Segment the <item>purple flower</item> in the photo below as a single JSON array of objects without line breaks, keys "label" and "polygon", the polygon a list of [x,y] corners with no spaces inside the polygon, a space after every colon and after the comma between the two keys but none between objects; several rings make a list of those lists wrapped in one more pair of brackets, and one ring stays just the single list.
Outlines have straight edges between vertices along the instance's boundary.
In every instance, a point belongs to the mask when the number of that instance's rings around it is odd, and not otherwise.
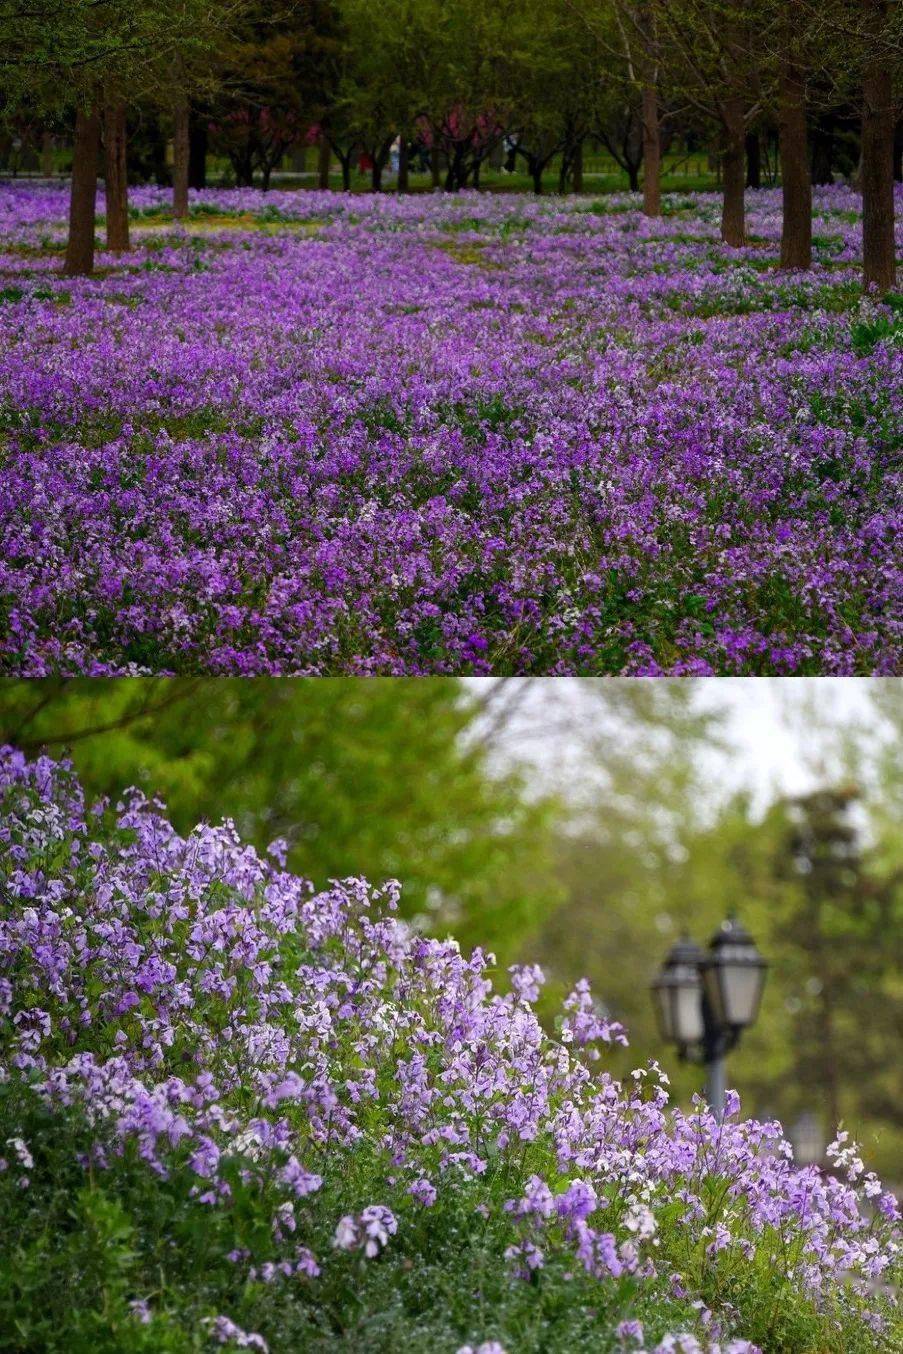
[{"label": "purple flower", "polygon": [[425,1207],[432,1207],[436,1200],[437,1196],[437,1192],[433,1184],[427,1178],[420,1178],[410,1186],[408,1192],[420,1203]]}]

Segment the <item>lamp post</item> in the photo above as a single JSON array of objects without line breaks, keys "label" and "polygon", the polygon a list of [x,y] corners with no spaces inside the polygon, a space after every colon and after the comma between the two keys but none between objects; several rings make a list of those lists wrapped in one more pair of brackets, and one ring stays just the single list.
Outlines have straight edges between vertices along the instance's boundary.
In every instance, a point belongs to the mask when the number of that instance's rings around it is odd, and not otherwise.
[{"label": "lamp post", "polygon": [[680,1059],[704,1063],[706,1070],[706,1099],[718,1119],[722,1118],[725,1095],[725,1056],[738,1042],[743,1030],[756,1022],[767,966],[746,929],[734,917],[723,922],[705,951],[686,935],[673,946],[651,988],[662,1039],[677,1045]]}]

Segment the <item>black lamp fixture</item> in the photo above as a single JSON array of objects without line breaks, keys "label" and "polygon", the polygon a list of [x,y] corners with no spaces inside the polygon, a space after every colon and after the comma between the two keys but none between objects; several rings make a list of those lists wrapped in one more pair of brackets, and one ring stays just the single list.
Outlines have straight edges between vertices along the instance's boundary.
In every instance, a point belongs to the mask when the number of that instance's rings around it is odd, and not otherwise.
[{"label": "black lamp fixture", "polygon": [[683,936],[671,949],[660,972],[651,986],[661,1036],[666,1042],[675,1043],[685,1057],[688,1050],[704,1040],[702,966],[705,961],[705,953],[689,936]]},{"label": "black lamp fixture", "polygon": [[682,1059],[704,1063],[707,1071],[707,1102],[719,1118],[723,1113],[725,1090],[725,1054],[736,1045],[743,1031],[756,1021],[768,966],[743,924],[731,916],[717,931],[705,951],[688,936],[682,937],[670,951],[651,988],[661,1036],[667,1042],[675,1044]]}]

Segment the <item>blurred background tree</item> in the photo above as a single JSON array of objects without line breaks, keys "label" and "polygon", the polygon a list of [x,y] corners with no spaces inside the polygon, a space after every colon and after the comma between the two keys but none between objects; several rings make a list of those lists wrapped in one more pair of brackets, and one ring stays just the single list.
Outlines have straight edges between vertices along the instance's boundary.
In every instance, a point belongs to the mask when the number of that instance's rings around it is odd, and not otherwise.
[{"label": "blurred background tree", "polygon": [[729,1082],[740,1089],[747,1112],[780,1117],[791,1131],[805,1118],[827,1142],[839,1119],[863,1142],[870,1160],[893,1179],[903,1152],[903,1074],[898,1051],[903,1015],[903,762],[903,693],[899,683],[871,680],[861,686],[867,718],[838,717],[818,681],[769,681],[807,789],[756,786],[738,751],[722,693],[743,683],[678,681],[236,680],[131,679],[0,683],[0,738],[28,751],[68,752],[91,793],[116,795],[128,783],[162,795],[178,828],[228,816],[261,848],[278,836],[288,840],[290,866],[318,883],[352,873],[403,881],[405,913],[429,930],[493,949],[502,967],[516,961],[541,963],[549,978],[542,1011],[551,1022],[557,1002],[581,976],[589,977],[600,1006],[628,1027],[631,1044],[605,1063],[621,1074],[651,1055],[663,1061],[682,1100],[702,1086],[701,1070],[678,1063],[656,1032],[647,985],[672,941],[685,929],[703,944],[730,911],[740,915],[771,964],[761,1014],[729,1061]]},{"label": "blurred background tree", "polygon": [[551,866],[551,799],[528,797],[517,770],[489,772],[484,744],[464,737],[484,708],[468,700],[456,679],[420,681],[318,679],[273,681],[130,679],[113,681],[7,682],[0,687],[0,737],[28,751],[68,752],[90,794],[115,796],[130,783],[164,798],[174,825],[186,832],[200,819],[233,818],[242,834],[262,849],[276,837],[287,840],[289,866],[322,887],[329,878],[362,874],[376,881],[397,876],[404,884],[404,910],[425,925],[451,926],[464,944],[482,943],[510,963],[523,937],[560,897]]}]

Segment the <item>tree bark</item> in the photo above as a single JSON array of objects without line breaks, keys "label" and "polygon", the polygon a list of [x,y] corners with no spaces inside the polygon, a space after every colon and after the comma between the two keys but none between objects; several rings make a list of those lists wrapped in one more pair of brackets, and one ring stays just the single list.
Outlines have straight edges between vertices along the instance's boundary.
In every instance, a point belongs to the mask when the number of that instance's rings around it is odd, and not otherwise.
[{"label": "tree bark", "polygon": [[[866,289],[874,287],[882,292],[894,287],[896,275],[895,258],[893,181],[894,113],[891,70],[875,55],[866,63],[863,83],[862,139],[863,251],[863,284]],[[869,18],[876,26],[883,22],[886,7],[883,0],[865,0]]]},{"label": "tree bark", "polygon": [[405,136],[401,135],[399,139],[399,159],[397,189],[399,195],[409,192],[410,185],[409,172],[409,143]]},{"label": "tree bark", "polygon": [[127,154],[126,109],[123,100],[113,100],[106,105],[104,115],[104,167],[106,222],[106,246],[110,250],[118,253],[129,249],[128,197],[127,192]]},{"label": "tree bark", "polygon": [[732,94],[725,102],[723,117],[723,144],[722,165],[723,199],[721,235],[723,242],[733,247],[742,247],[745,242],[745,124],[742,98]]},{"label": "tree bark", "polygon": [[181,99],[174,110],[173,151],[173,219],[185,219],[188,215],[189,157],[190,150],[189,107],[187,99]]},{"label": "tree bark", "polygon": [[807,152],[805,89],[802,71],[789,57],[782,63],[779,97],[779,152],[780,156],[783,212],[780,263],[782,269],[809,269],[811,265],[812,219],[812,195]]},{"label": "tree bark", "polygon": [[190,188],[197,190],[206,189],[206,164],[208,133],[207,116],[192,107],[189,117],[189,143],[188,184]]},{"label": "tree bark", "polygon": [[432,188],[437,190],[441,185],[441,172],[440,153],[438,148],[434,146],[431,149],[430,155],[431,177]]},{"label": "tree bark", "polygon": [[661,144],[657,90],[654,85],[645,85],[642,94],[642,120],[644,176],[643,181],[643,215],[654,218],[661,216]]},{"label": "tree bark", "polygon": [[893,153],[893,175],[894,181],[898,183],[903,182],[903,120],[898,120],[895,127]]},{"label": "tree bark", "polygon": [[95,242],[94,232],[100,134],[100,116],[97,110],[79,108],[76,115],[69,211],[69,230],[63,272],[67,276],[89,276],[93,270]]},{"label": "tree bark", "polygon": [[318,149],[318,188],[323,191],[328,190],[331,159],[331,150],[328,139],[325,135],[321,134],[319,138]]}]

